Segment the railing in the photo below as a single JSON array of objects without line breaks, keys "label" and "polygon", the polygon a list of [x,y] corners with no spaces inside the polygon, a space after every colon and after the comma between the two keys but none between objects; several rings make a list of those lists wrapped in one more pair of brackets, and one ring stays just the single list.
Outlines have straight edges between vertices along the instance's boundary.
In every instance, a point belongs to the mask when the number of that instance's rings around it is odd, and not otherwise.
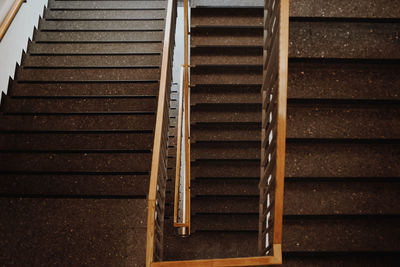
[{"label": "railing", "polygon": [[164,219],[165,197],[165,191],[167,175],[167,157],[169,118],[169,113],[170,91],[172,76],[173,40],[175,26],[176,10],[176,0],[168,0],[167,11],[166,15],[162,59],[160,83],[159,89],[158,104],[154,140],[148,199],[147,234],[146,257],[146,266],[151,266],[153,262],[162,260],[163,248],[163,229]]},{"label": "railing", "polygon": [[2,22],[0,26],[0,41],[1,41],[5,34],[11,23],[15,17],[24,0],[15,0],[13,4],[6,16]]},{"label": "railing", "polygon": [[[182,98],[180,99],[179,106],[177,144],[175,191],[174,214],[174,227],[180,227],[182,235],[190,235],[190,127],[190,123],[189,119],[190,113],[190,107],[189,103],[190,99],[189,88],[189,23],[189,5],[188,0],[184,0],[184,58],[182,86],[180,91]],[[184,188],[180,188],[182,175],[184,178]],[[182,155],[182,151],[184,151],[184,162],[181,161]],[[179,211],[181,210],[183,216],[179,216]],[[184,132],[183,134],[182,128],[184,128]],[[184,203],[184,205],[180,205],[180,203]],[[181,170],[185,172],[182,174]],[[182,149],[182,143],[184,147]]]},{"label": "railing", "polygon": [[259,255],[270,255],[272,247],[281,246],[282,237],[283,200],[285,157],[287,92],[288,56],[289,1],[289,0],[265,0],[264,23],[264,62],[262,96],[262,130],[261,175],[259,187],[260,190],[259,249]]},{"label": "railing", "polygon": [[[259,209],[260,213],[259,228],[259,257],[252,257],[176,261],[154,262],[151,266],[205,266],[254,266],[277,265],[282,264],[282,230],[284,175],[285,151],[286,127],[287,78],[288,70],[289,8],[289,0],[265,0],[264,25],[264,56],[262,98],[263,102],[262,115],[262,157],[261,174],[259,186],[260,192],[260,202]],[[190,98],[188,88],[189,64],[185,61],[185,110],[188,111]],[[185,113],[185,138],[189,136],[188,123],[189,112]],[[185,149],[186,157],[190,155],[190,149],[188,142]],[[185,20],[187,21],[188,10],[185,8]],[[186,24],[184,33],[188,33]],[[185,58],[188,51],[185,49]],[[185,0],[185,5],[187,8],[187,0]],[[185,164],[191,163],[189,159]],[[185,48],[187,40],[185,36]],[[191,166],[184,165],[187,168]],[[186,169],[187,173],[191,171]],[[177,171],[179,170],[177,163]]]}]

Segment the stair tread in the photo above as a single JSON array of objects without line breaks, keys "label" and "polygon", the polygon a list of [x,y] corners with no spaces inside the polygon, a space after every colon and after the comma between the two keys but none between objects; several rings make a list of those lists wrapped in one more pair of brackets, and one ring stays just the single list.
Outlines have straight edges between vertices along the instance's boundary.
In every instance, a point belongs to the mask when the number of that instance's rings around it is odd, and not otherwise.
[{"label": "stair tread", "polygon": [[207,232],[199,232],[193,233],[189,238],[181,238],[176,235],[165,237],[167,245],[165,246],[164,250],[168,260],[182,260],[205,259],[222,258],[241,257],[256,256],[257,250],[257,233],[251,232],[220,232],[211,231]]},{"label": "stair tread", "polygon": [[80,43],[43,43],[31,42],[28,49],[29,53],[34,54],[49,54],[47,55],[57,54],[111,54],[109,55],[144,53],[160,53],[162,48],[162,42],[146,43]]},{"label": "stair tread", "polygon": [[397,18],[400,13],[400,9],[395,1],[377,0],[379,1],[364,1],[350,2],[343,0],[330,0],[322,2],[318,0],[296,0],[290,6],[290,16],[299,17],[312,17],[335,18]]},{"label": "stair tread", "polygon": [[52,10],[46,9],[44,15],[45,19],[50,19],[63,20],[67,19],[74,20],[79,20],[83,19],[88,20],[118,20],[143,19],[148,19],[152,20],[157,19],[165,19],[165,10],[88,10],[90,11],[82,10]]},{"label": "stair tread", "polygon": [[39,29],[46,31],[60,31],[65,30],[90,31],[100,30],[104,31],[131,30],[164,30],[164,20],[120,20],[116,21],[108,20],[101,21],[101,20],[88,21],[70,20],[48,20],[42,19],[40,23]]},{"label": "stair tread", "polygon": [[197,142],[191,144],[191,152],[190,157],[192,161],[200,159],[260,159],[260,153],[259,148],[262,142],[258,141],[253,142],[249,141],[244,141],[240,142],[236,141],[224,142],[212,141],[214,142]]},{"label": "stair tread", "polygon": [[[3,250],[6,255],[5,264],[13,264],[21,266],[32,264],[32,257],[38,263],[43,263],[53,265],[61,265],[68,261],[71,265],[92,264],[123,265],[130,261],[144,266],[145,250],[142,245],[146,239],[146,199],[98,199],[10,198],[1,198],[1,218],[10,218],[1,222]],[[126,246],[126,242],[130,242],[130,246]]]},{"label": "stair tread", "polygon": [[93,68],[89,69],[85,68],[61,69],[48,68],[44,69],[35,69],[25,68],[17,72],[16,76],[19,81],[54,81],[58,82],[69,81],[71,82],[84,81],[157,81],[160,76],[160,71],[158,67],[146,68],[111,68],[99,69]]},{"label": "stair tread", "polygon": [[149,112],[155,112],[157,107],[156,97],[120,98],[11,98],[7,97],[2,107],[3,113],[57,113],[80,112],[119,112],[128,111],[132,112],[136,111]]},{"label": "stair tread", "polygon": [[384,144],[364,143],[314,143],[298,143],[288,143],[286,150],[286,176],[291,177],[400,177],[400,167],[398,159],[400,151],[399,144],[388,143]]},{"label": "stair tread", "polygon": [[64,56],[66,55],[50,56],[37,56],[26,55],[23,59],[23,63],[24,67],[94,67],[131,67],[135,66],[140,67],[156,66],[160,65],[161,61],[161,55],[103,55],[99,56],[93,55],[72,55]]},{"label": "stair tread", "polygon": [[136,32],[126,31],[122,31],[108,32],[102,31],[92,32],[94,31],[78,32],[71,31],[65,32],[47,32],[39,31],[34,34],[34,41],[39,42],[105,42],[159,42],[163,40],[164,34],[162,31],[140,31]]},{"label": "stair tread", "polygon": [[153,96],[158,94],[159,84],[158,82],[121,82],[119,81],[114,83],[110,82],[95,82],[75,83],[73,84],[69,82],[33,83],[13,82],[11,88],[8,93],[14,96],[34,96],[38,97],[61,96],[94,96],[103,95],[107,96],[112,95],[117,95],[121,96],[128,95],[136,95]]},{"label": "stair tread", "polygon": [[384,105],[375,105],[367,104],[353,105],[314,105],[288,105],[288,124],[287,137],[290,138],[400,138],[400,110],[398,104]]},{"label": "stair tread", "polygon": [[0,150],[11,151],[36,151],[34,150],[44,151],[48,150],[50,151],[103,150],[148,150],[152,149],[153,135],[151,132],[145,132],[141,133],[135,132],[79,132],[75,133],[71,132],[0,132]]},{"label": "stair tread", "polygon": [[346,61],[323,61],[319,62],[289,62],[288,90],[288,98],[320,98],[343,99],[399,99],[400,95],[397,89],[400,85],[400,81],[398,78],[398,64],[390,64],[384,61],[377,62],[371,61],[356,62]]},{"label": "stair tread", "polygon": [[0,130],[15,131],[19,130],[38,131],[46,131],[50,130],[65,131],[88,130],[134,130],[138,131],[149,130],[153,131],[155,120],[155,115],[147,114],[89,114],[85,115],[77,114],[43,115],[31,115],[5,115],[0,117]]},{"label": "stair tread", "polygon": [[93,173],[88,174],[60,173],[53,173],[49,174],[43,173],[38,174],[34,173],[14,174],[16,173],[2,173],[0,176],[0,194],[7,195],[37,195],[50,195],[54,196],[58,195],[67,196],[117,196],[115,197],[124,196],[135,197],[139,196],[145,198],[148,193],[149,181],[149,175],[129,174],[119,173],[121,174]]},{"label": "stair tread", "polygon": [[258,123],[254,123],[248,124],[244,123],[228,124],[222,125],[219,123],[199,123],[191,126],[192,131],[191,134],[191,142],[204,141],[257,141],[261,140],[261,125]]},{"label": "stair tread", "polygon": [[13,152],[15,153],[3,152],[0,153],[1,162],[0,167],[0,172],[43,172],[47,173],[58,172],[84,172],[88,173],[95,172],[137,172],[135,173],[147,172],[150,170],[151,162],[151,152],[123,153],[113,152],[107,153],[99,152],[40,152]]},{"label": "stair tread", "polygon": [[193,28],[193,26],[202,25],[237,26],[263,26],[263,9],[259,8],[258,9],[254,8],[226,8],[222,10],[206,8],[196,8],[192,9],[191,16],[191,24]]},{"label": "stair tread", "polygon": [[394,217],[376,216],[343,216],[320,218],[311,217],[307,218],[284,218],[283,231],[283,249],[285,252],[306,251],[319,251],[323,252],[340,251],[356,252],[365,251],[400,251],[398,240],[400,233],[399,225],[400,221],[398,216]]},{"label": "stair tread", "polygon": [[202,28],[192,28],[191,35],[191,45],[195,46],[204,45],[211,46],[209,45],[218,46],[236,46],[240,45],[251,46],[262,46],[263,36],[263,29],[261,28],[246,29],[238,28],[222,28],[217,31],[217,28],[211,28],[206,27]]},{"label": "stair tread", "polygon": [[66,10],[86,10],[91,9],[95,10],[110,9],[114,10],[117,9],[139,9],[143,10],[148,9],[165,8],[166,6],[165,1],[132,1],[134,2],[128,1],[49,1],[49,8],[53,10],[59,10],[57,9]]},{"label": "stair tread", "polygon": [[295,21],[290,23],[290,42],[289,57],[316,58],[349,58],[354,59],[361,58],[366,59],[370,58],[375,59],[400,59],[400,54],[399,49],[400,42],[397,36],[400,27],[398,23],[335,22],[323,22],[319,21],[311,22],[301,22]]}]

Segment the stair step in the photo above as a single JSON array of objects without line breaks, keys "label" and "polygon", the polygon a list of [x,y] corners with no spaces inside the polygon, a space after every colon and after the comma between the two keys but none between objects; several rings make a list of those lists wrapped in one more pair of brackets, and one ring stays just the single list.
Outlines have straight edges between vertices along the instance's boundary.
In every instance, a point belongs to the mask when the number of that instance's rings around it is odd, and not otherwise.
[{"label": "stair step", "polygon": [[248,195],[255,196],[259,196],[258,183],[259,185],[259,179],[233,178],[211,178],[198,178],[191,181],[191,196],[223,196],[234,195],[239,196],[243,195],[248,196]]},{"label": "stair step", "polygon": [[0,195],[49,195],[78,196],[132,196],[145,198],[148,193],[149,185],[149,175],[121,174],[100,174],[96,173],[90,174],[69,174],[63,173],[43,174],[14,174],[2,173],[0,176]]},{"label": "stair step", "polygon": [[96,82],[74,83],[64,82],[42,83],[23,83],[14,81],[11,88],[8,93],[13,96],[49,97],[50,96],[66,97],[73,96],[115,96],[136,95],[151,96],[158,95],[159,86],[158,82],[132,82],[100,83]]},{"label": "stair step", "polygon": [[160,71],[158,67],[152,68],[105,68],[99,69],[95,68],[87,69],[88,68],[58,69],[51,68],[35,69],[25,68],[18,71],[16,76],[19,81],[54,81],[59,82],[68,81],[72,82],[87,81],[128,81],[155,81],[159,79],[160,75]]},{"label": "stair step", "polygon": [[199,85],[197,84],[206,85],[262,85],[262,67],[260,66],[255,68],[251,67],[251,68],[246,67],[238,68],[227,68],[215,67],[211,68],[195,67],[191,68],[191,85]]},{"label": "stair step", "polygon": [[50,20],[129,20],[136,19],[134,20],[143,19],[153,20],[160,19],[165,19],[166,10],[53,10],[45,9],[44,18]]},{"label": "stair step", "polygon": [[353,2],[349,2],[345,0],[332,0],[320,2],[319,0],[297,0],[290,4],[290,16],[296,17],[337,18],[398,18],[400,13],[400,6],[394,1],[390,1],[380,0],[376,2],[367,1]]},{"label": "stair step", "polygon": [[346,266],[346,265],[355,267],[374,266],[390,266],[394,263],[400,261],[400,256],[398,252],[382,252],[376,250],[372,252],[368,251],[364,252],[321,252],[283,252],[284,266],[300,267],[301,266],[317,267],[322,266],[332,267],[337,266]]},{"label": "stair step", "polygon": [[214,177],[219,178],[226,178],[224,177],[233,178],[258,178],[260,175],[259,167],[260,169],[260,160],[200,160],[202,161],[191,162],[191,178],[196,179],[197,177],[202,178]]},{"label": "stair step", "polygon": [[100,54],[115,55],[122,54],[151,53],[155,53],[159,54],[162,50],[162,43],[121,43],[53,43],[43,43],[31,42],[29,45],[28,50],[30,54],[52,55],[57,54],[87,54],[91,55]]},{"label": "stair step", "polygon": [[286,176],[289,177],[381,177],[400,177],[400,164],[398,160],[400,151],[400,147],[399,143],[375,143],[368,140],[364,142],[318,142],[288,142],[286,149]]},{"label": "stair step", "polygon": [[132,112],[137,111],[146,112],[156,111],[157,108],[156,97],[144,97],[122,98],[13,98],[7,97],[2,107],[3,113],[59,113],[82,112],[120,112],[127,111]]},{"label": "stair step", "polygon": [[338,60],[340,61],[327,61],[315,62],[311,61],[301,62],[289,62],[288,93],[288,98],[319,98],[342,99],[400,99],[400,94],[397,88],[400,88],[400,79],[398,79],[398,74],[399,64],[385,61],[373,62],[375,61],[365,61],[357,62]]},{"label": "stair step", "polygon": [[68,132],[0,132],[0,150],[5,151],[32,151],[37,150],[48,151],[66,151],[89,150],[151,150],[153,142],[153,134],[149,132]]},{"label": "stair step", "polygon": [[197,214],[192,217],[191,222],[192,220],[191,228],[192,232],[201,231],[219,231],[223,232],[236,231],[258,231],[258,214]]},{"label": "stair step", "polygon": [[191,29],[191,45],[194,46],[204,46],[202,45],[211,46],[263,46],[263,28],[242,28],[234,27],[230,28],[206,27],[197,27]]},{"label": "stair step", "polygon": [[201,26],[239,26],[243,27],[256,26],[263,27],[263,9],[259,8],[227,8],[223,9],[201,8],[196,8],[191,10],[191,23],[192,27]]},{"label": "stair step", "polygon": [[339,104],[327,105],[320,104],[288,105],[287,134],[288,138],[400,138],[400,106],[396,103],[380,104],[362,103],[360,104]]},{"label": "stair step", "polygon": [[204,104],[219,104],[217,103],[226,104],[245,104],[249,103],[260,104],[261,102],[261,97],[259,88],[255,87],[237,86],[239,87],[211,86],[197,86],[191,88],[191,105]]},{"label": "stair step", "polygon": [[209,0],[194,0],[192,1],[191,2],[191,7],[194,8],[200,8],[204,7],[215,8],[229,8],[233,7],[240,8],[238,7],[247,8],[256,8],[263,7],[264,5],[264,1],[262,0],[249,0],[245,1],[239,0],[225,0],[221,1]]},{"label": "stair step", "polygon": [[[39,29],[43,31],[71,31],[75,30],[80,31],[122,31],[137,30],[135,31],[144,30],[164,30],[164,20],[115,20],[117,21],[107,20],[102,21],[100,20],[87,21],[71,20],[47,20],[43,19],[40,21],[40,25]],[[130,2],[124,1],[126,3]]]},{"label": "stair step", "polygon": [[383,178],[357,179],[346,178],[340,179],[339,178],[331,179],[325,178],[323,179],[290,178],[285,180],[284,215],[327,215],[331,214],[340,215],[374,215],[385,214],[400,215],[398,192],[400,192],[400,179],[387,179]]},{"label": "stair step", "polygon": [[79,114],[43,115],[34,115],[28,114],[26,115],[4,115],[0,117],[0,130],[5,131],[67,131],[88,130],[86,131],[110,130],[114,131],[118,130],[153,131],[155,123],[155,114],[89,114],[83,115]]},{"label": "stair step", "polygon": [[212,123],[198,123],[191,126],[191,142],[206,141],[257,141],[261,140],[261,127],[260,123],[234,123],[230,124]]},{"label": "stair step", "polygon": [[139,10],[166,8],[166,1],[58,1],[50,0],[49,4],[49,8],[53,10],[103,10],[101,9],[110,10],[114,10],[119,9],[123,10],[126,9],[130,10],[141,9]]},{"label": "stair step", "polygon": [[8,153],[4,152],[0,153],[1,162],[0,167],[0,172],[43,172],[47,173],[60,172],[81,172],[85,173],[100,172],[137,172],[135,173],[148,172],[150,169],[152,152],[124,153],[113,152],[111,153],[105,153],[101,152],[73,152],[69,153],[55,152],[26,153],[22,152]]},{"label": "stair step", "polygon": [[287,252],[298,251],[316,251],[323,252],[342,251],[353,252],[368,251],[371,253],[376,250],[381,251],[400,251],[400,246],[398,240],[400,234],[399,230],[400,220],[400,216],[332,216],[320,217],[308,216],[310,217],[296,218],[297,217],[284,218],[283,231],[283,250]]},{"label": "stair step", "polygon": [[192,161],[203,159],[260,159],[260,150],[261,142],[259,141],[252,142],[250,141],[236,142],[238,141],[226,142],[217,142],[199,142],[191,144],[191,152],[190,157]]},{"label": "stair step", "polygon": [[32,258],[36,264],[51,265],[61,265],[66,262],[74,266],[85,265],[96,265],[121,266],[127,262],[133,262],[141,266],[145,265],[145,248],[140,245],[146,243],[146,231],[142,230],[146,227],[146,199],[87,199],[39,198],[1,198],[0,217],[9,219],[0,221],[0,227],[2,231],[2,242],[7,245],[2,247],[3,254],[8,256],[2,261],[8,265],[26,266],[32,265]]},{"label": "stair step", "polygon": [[39,42],[105,42],[158,42],[163,40],[164,34],[162,31],[145,31],[133,32],[129,31],[107,32],[102,31],[94,32],[93,31],[79,32],[70,31],[64,32],[48,32],[38,31],[34,36],[34,41]]},{"label": "stair step", "polygon": [[353,22],[342,22],[304,21],[292,21],[290,24],[290,44],[289,57],[312,58],[349,58],[353,59],[358,58],[366,59],[370,58],[375,59],[400,59],[400,41],[398,37],[398,33],[400,29],[400,25],[396,23]]},{"label": "stair step", "polygon": [[227,104],[225,105],[221,104],[215,105],[198,105],[191,108],[191,123],[193,124],[209,122],[214,123],[225,123],[223,122],[231,123],[235,122],[238,123],[243,122],[250,123],[254,123],[261,122],[261,105],[254,104],[232,105]]},{"label": "stair step", "polygon": [[64,55],[50,56],[26,55],[23,59],[23,67],[48,67],[46,68],[54,67],[93,67],[97,68],[104,67],[133,67],[135,66],[140,67],[159,66],[161,62],[161,55],[96,55]]},{"label": "stair step", "polygon": [[195,47],[191,48],[191,66],[202,65],[257,65],[262,66],[263,62],[262,49],[261,47],[218,47],[207,46],[203,47]]},{"label": "stair step", "polygon": [[[216,215],[221,214],[230,214],[235,213],[242,214],[255,213],[258,218],[259,208],[259,196],[254,196],[199,196],[191,198],[191,214],[195,215],[199,213],[214,214]],[[259,225],[257,221],[254,221],[255,225]]]},{"label": "stair step", "polygon": [[190,237],[182,238],[177,235],[168,237],[169,241],[165,241],[168,245],[164,247],[164,253],[168,256],[168,260],[182,260],[205,259],[240,257],[257,256],[257,233],[255,232],[244,231],[240,232],[228,232],[206,231],[204,232],[195,232]]}]

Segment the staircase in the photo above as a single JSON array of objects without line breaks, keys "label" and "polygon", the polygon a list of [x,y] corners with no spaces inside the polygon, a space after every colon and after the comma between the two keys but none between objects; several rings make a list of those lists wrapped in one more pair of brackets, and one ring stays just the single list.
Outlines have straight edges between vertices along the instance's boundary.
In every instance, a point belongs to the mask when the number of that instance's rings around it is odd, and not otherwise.
[{"label": "staircase", "polygon": [[[300,1],[291,1],[286,174],[284,207],[283,246],[284,266],[394,266],[399,259],[400,219],[399,179],[400,175],[400,108],[399,101],[400,11],[397,3],[384,1]],[[263,10],[257,1],[218,1],[192,0],[191,21],[191,191],[192,235],[183,239],[177,236],[168,221],[165,242],[165,260],[181,260],[257,256],[258,193],[260,136],[260,95],[261,83]]]},{"label": "staircase", "polygon": [[284,223],[283,234],[283,259],[287,266],[395,266],[399,259],[400,221],[400,182],[400,142],[400,78],[400,43],[399,39],[400,25],[400,8],[394,1],[291,1],[288,102],[288,117]]},{"label": "staircase", "polygon": [[183,239],[177,236],[172,227],[172,220],[166,221],[164,260],[182,260],[257,256],[258,206],[259,199],[258,186],[260,170],[260,140],[262,63],[263,21],[263,8],[254,8],[254,3],[249,2],[249,6],[224,6],[224,3],[216,2],[192,1],[191,18],[191,97],[191,187],[191,236]]},{"label": "staircase", "polygon": [[95,266],[145,266],[147,200],[157,105],[164,24],[167,1],[64,1],[50,0],[39,27],[22,58],[22,64],[16,68],[15,80],[11,80],[7,95],[2,96],[0,121],[0,265],[9,266],[69,265],[74,266],[90,265]]}]

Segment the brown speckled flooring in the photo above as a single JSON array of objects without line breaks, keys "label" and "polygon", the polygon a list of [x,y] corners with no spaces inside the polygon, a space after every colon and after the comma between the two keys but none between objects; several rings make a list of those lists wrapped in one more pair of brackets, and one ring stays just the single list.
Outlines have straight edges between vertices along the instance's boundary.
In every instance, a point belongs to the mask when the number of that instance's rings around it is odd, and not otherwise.
[{"label": "brown speckled flooring", "polygon": [[[400,258],[400,164],[400,72],[399,5],[394,1],[291,0],[289,67],[287,150],[283,238],[284,266],[396,266]],[[173,260],[251,256],[256,254],[257,228],[251,225],[258,222],[258,183],[259,167],[256,144],[259,139],[257,108],[258,82],[262,74],[257,66],[263,61],[259,38],[262,34],[262,10],[248,8],[258,1],[222,1],[194,0],[192,12],[192,156],[192,236],[184,239],[171,235],[165,239],[165,258]],[[240,4],[242,8],[229,8]]]},{"label": "brown speckled flooring", "polygon": [[17,68],[15,80],[11,81],[7,95],[3,95],[0,119],[0,266],[144,266],[146,237],[147,197],[157,100],[166,1],[64,1],[50,0],[34,36],[22,58],[22,64]]}]

